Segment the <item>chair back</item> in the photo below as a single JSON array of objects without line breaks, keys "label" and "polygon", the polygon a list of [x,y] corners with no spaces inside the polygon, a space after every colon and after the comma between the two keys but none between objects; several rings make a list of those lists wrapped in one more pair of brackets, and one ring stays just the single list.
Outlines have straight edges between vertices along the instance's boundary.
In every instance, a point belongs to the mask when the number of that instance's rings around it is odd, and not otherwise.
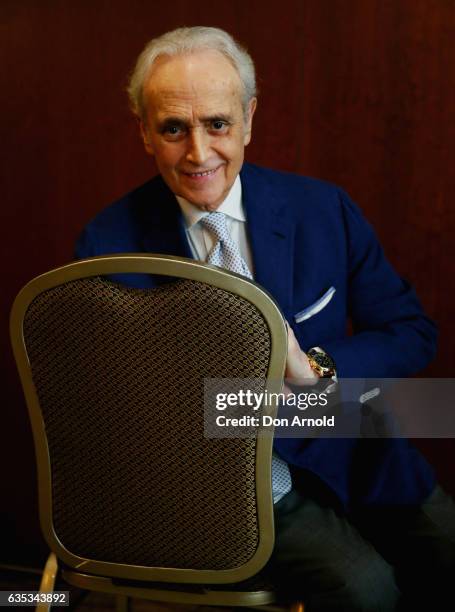
[{"label": "chair back", "polygon": [[[265,564],[273,547],[273,515],[270,478],[272,436],[219,439],[204,437],[204,379],[264,379],[272,392],[283,375],[286,352],[286,334],[282,316],[272,299],[257,284],[230,272],[182,258],[148,255],[117,255],[80,261],[50,272],[31,281],[16,298],[11,317],[11,337],[32,423],[38,465],[40,516],[43,533],[52,550],[69,566],[90,573],[140,580],[195,582],[234,582],[251,576]],[[164,275],[171,281],[151,289],[139,289],[111,282],[107,276],[118,272]]]}]

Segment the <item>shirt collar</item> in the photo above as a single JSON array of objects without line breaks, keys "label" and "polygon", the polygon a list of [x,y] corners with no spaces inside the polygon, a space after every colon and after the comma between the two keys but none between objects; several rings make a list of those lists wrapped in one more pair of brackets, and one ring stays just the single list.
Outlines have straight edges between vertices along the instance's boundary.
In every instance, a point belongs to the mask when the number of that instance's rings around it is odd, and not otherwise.
[{"label": "shirt collar", "polygon": [[[246,219],[242,204],[242,189],[239,175],[237,175],[233,185],[225,199],[217,209],[217,212],[221,212],[234,219],[244,222]],[[176,196],[184,218],[186,229],[189,229],[210,213],[203,211],[199,208],[186,200],[180,196]]]}]

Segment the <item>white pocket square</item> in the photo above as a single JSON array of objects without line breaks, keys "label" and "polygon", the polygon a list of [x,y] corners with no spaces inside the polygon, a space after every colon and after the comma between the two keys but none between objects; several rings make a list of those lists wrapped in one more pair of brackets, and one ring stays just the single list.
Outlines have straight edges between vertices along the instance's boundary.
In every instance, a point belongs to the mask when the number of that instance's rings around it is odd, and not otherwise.
[{"label": "white pocket square", "polygon": [[331,300],[336,291],[336,290],[332,285],[318,300],[306,308],[294,315],[295,322],[300,323],[310,318],[322,310]]}]

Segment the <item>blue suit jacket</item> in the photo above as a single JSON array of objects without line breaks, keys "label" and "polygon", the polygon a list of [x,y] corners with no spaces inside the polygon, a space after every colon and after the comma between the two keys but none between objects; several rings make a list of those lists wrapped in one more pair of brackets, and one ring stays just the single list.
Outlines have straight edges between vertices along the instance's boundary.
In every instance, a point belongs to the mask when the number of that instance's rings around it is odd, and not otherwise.
[{"label": "blue suit jacket", "polygon": [[[412,288],[398,276],[387,261],[371,227],[345,193],[334,185],[313,179],[244,164],[241,173],[243,197],[255,270],[255,280],[273,295],[293,328],[303,351],[315,345],[322,346],[335,359],[339,376],[357,378],[406,377],[423,368],[434,356],[436,333],[434,324],[425,316]],[[329,485],[345,505],[369,503],[420,503],[435,486],[432,469],[414,447],[404,440],[317,439],[313,440],[277,439],[274,448],[289,463],[315,474]],[[177,201],[159,175],[111,205],[87,225],[77,244],[75,256],[82,258],[103,254],[127,252],[155,252],[192,257]],[[336,289],[332,299],[321,311],[301,323],[296,323],[294,316],[317,301],[331,286]],[[135,285],[149,288],[160,282],[158,278],[137,275]],[[353,335],[347,336],[347,319],[352,321]],[[130,279],[119,275],[116,280],[132,284]]]}]

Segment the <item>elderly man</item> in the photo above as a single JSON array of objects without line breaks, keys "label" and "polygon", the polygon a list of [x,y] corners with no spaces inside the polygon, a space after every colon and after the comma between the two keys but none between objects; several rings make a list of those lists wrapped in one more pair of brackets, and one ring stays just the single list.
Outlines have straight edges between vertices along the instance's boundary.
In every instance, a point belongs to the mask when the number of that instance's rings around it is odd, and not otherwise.
[{"label": "elderly man", "polygon": [[[250,56],[228,34],[215,28],[180,28],[151,41],[140,55],[130,81],[129,94],[133,110],[139,119],[144,148],[154,159],[161,174],[101,212],[85,229],[77,245],[78,258],[117,252],[151,251],[186,256],[221,265],[255,279],[275,297],[289,323],[288,376],[317,380],[318,376],[403,377],[422,369],[435,354],[435,328],[423,313],[411,288],[396,275],[384,256],[370,226],[344,192],[328,183],[244,164],[244,149],[251,139],[253,117],[257,106],[254,67]],[[280,440],[276,440],[272,467],[276,522],[276,544],[270,566],[282,591],[305,600],[309,610],[393,610],[410,592],[433,601],[448,589],[455,566],[455,525],[453,503],[435,484],[430,466],[405,440]],[[135,281],[140,287],[152,287],[158,281],[145,275]],[[351,317],[354,335],[346,335],[346,318]],[[132,283],[119,275],[118,280]]]}]

